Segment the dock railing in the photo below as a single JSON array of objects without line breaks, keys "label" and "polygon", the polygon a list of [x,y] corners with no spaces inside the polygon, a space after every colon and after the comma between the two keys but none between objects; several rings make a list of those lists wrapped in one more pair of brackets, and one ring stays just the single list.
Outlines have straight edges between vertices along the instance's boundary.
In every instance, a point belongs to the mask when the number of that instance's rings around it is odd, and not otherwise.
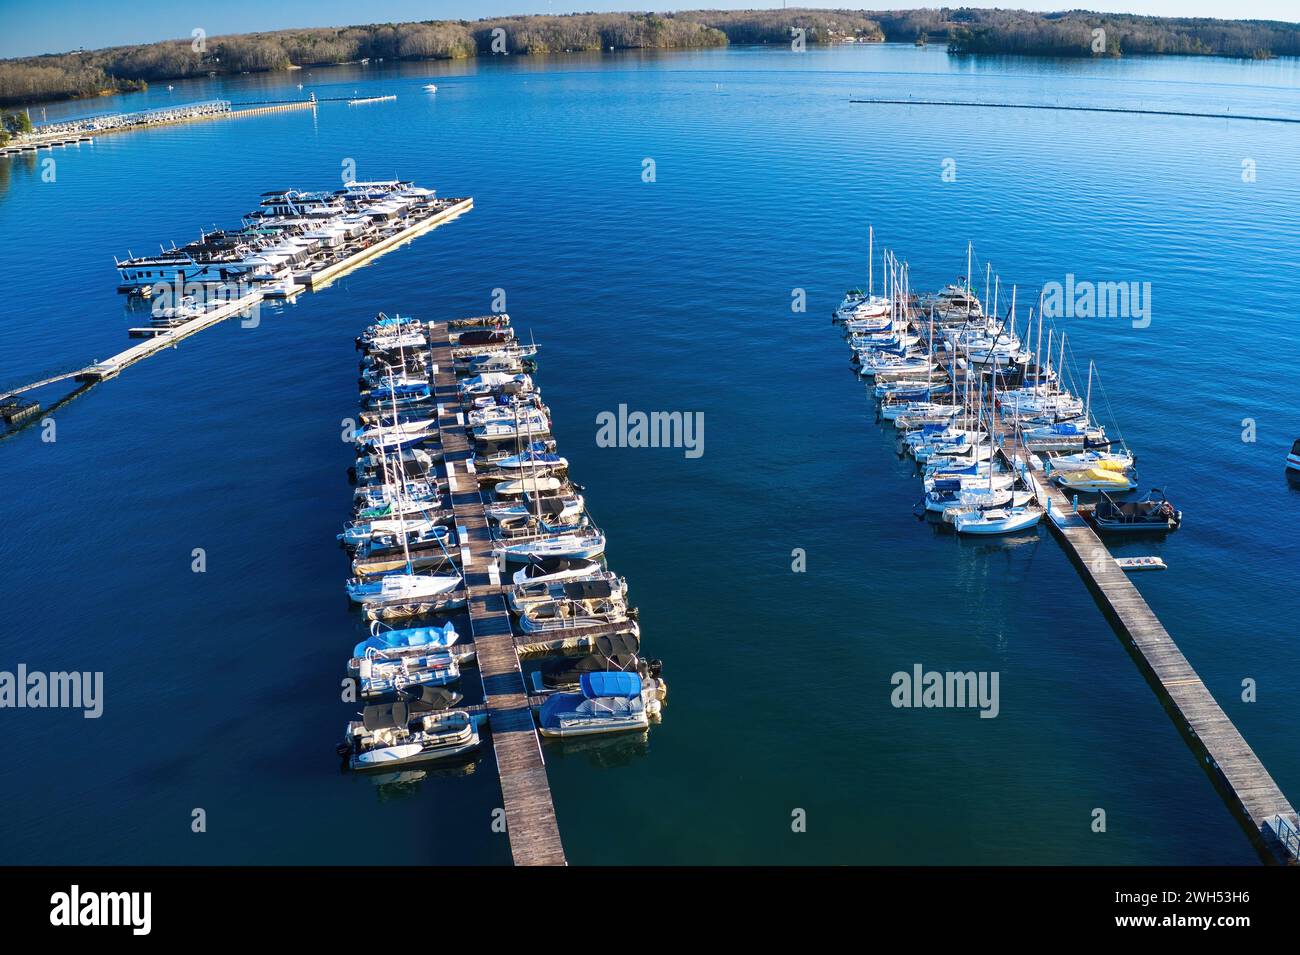
[{"label": "dock railing", "polygon": [[1296,862],[1300,862],[1300,832],[1288,822],[1288,820],[1279,814],[1273,817],[1271,821],[1272,827],[1280,843],[1287,852]]}]

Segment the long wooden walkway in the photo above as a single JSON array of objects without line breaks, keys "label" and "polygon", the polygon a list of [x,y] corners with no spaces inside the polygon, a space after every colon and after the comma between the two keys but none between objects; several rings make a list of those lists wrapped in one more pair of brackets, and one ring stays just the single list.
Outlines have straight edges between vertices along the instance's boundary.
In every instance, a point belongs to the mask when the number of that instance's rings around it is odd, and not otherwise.
[{"label": "long wooden walkway", "polygon": [[1252,836],[1252,842],[1275,862],[1300,864],[1293,835],[1300,827],[1296,812],[1252,749],[1214,698],[1152,610],[1091,526],[1076,512],[1073,501],[1040,474],[1032,474],[1044,503],[1050,502],[1048,522],[1111,623],[1190,745],[1208,760],[1208,770],[1231,809]]},{"label": "long wooden walkway", "polygon": [[472,455],[472,450],[464,416],[466,409],[459,395],[446,322],[429,325],[432,380],[450,496],[458,532],[462,570],[469,591],[468,608],[478,671],[483,683],[485,706],[491,731],[513,860],[518,865],[566,865],[544,761],[501,584]]}]

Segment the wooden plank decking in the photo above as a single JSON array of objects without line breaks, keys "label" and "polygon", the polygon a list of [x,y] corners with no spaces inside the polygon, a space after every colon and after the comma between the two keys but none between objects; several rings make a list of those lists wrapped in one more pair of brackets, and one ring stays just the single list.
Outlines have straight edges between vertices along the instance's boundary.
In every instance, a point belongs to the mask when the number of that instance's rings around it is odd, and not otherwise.
[{"label": "wooden plank decking", "polygon": [[433,390],[438,407],[442,450],[450,488],[450,496],[458,533],[463,574],[469,591],[468,607],[478,670],[483,683],[486,710],[491,731],[513,859],[517,865],[562,865],[566,863],[540,744],[492,548],[492,541],[473,465],[471,446],[464,418],[465,410],[453,371],[447,324],[434,322],[429,329]]},{"label": "wooden plank decking", "polygon": [[1296,812],[1247,742],[1217,702],[1125,572],[1118,565],[1100,537],[1075,510],[1073,501],[1041,475],[1033,474],[1042,498],[1050,502],[1048,522],[1106,615],[1189,744],[1208,761],[1205,767],[1234,814],[1248,831],[1257,848],[1270,860],[1294,865],[1300,862],[1278,837],[1276,820],[1280,817],[1294,831],[1298,828]]}]

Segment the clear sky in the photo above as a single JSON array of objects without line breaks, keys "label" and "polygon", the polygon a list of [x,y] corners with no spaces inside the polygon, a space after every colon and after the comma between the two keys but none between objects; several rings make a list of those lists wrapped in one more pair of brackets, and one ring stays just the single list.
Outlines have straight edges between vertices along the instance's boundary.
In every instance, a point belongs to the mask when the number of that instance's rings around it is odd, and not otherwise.
[{"label": "clear sky", "polygon": [[[211,0],[201,3],[155,0],[0,0],[0,58],[189,37],[196,26],[213,35],[297,27],[439,19],[469,19],[519,13],[560,13],[599,10],[770,8],[782,6],[771,0],[727,0],[693,3],[650,2],[643,0],[469,0]],[[1005,1],[986,5],[1045,10],[1078,8],[1159,15],[1288,20],[1300,20],[1300,0],[1067,0],[1055,6],[1034,0],[1021,4]],[[908,9],[940,3],[898,3],[855,4],[842,0],[819,3],[803,1],[789,6],[862,7]]]}]

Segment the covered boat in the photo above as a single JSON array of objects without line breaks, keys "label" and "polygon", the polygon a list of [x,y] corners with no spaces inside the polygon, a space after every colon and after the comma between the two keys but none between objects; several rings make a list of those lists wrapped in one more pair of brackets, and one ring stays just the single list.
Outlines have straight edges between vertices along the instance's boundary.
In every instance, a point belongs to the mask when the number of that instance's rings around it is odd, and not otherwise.
[{"label": "covered boat", "polygon": [[441,626],[435,625],[423,627],[400,629],[384,629],[377,621],[371,624],[371,637],[354,646],[353,657],[362,657],[370,653],[382,656],[417,648],[446,649],[457,643],[459,636],[452,622],[448,622]]},{"label": "covered boat", "polygon": [[1124,470],[1106,466],[1104,462],[1097,466],[1080,471],[1053,473],[1053,477],[1061,486],[1078,491],[1110,491],[1115,492],[1131,490],[1136,486],[1136,477]]},{"label": "covered boat", "polygon": [[596,560],[559,557],[530,560],[527,565],[514,573],[512,580],[517,587],[531,582],[554,581],[598,575],[602,570],[601,564]]},{"label": "covered boat", "polygon": [[643,686],[640,674],[624,671],[582,673],[579,693],[557,693],[544,702],[538,712],[540,732],[547,737],[570,737],[648,729],[650,712],[658,713],[660,702],[653,697],[649,705],[643,697]]}]

